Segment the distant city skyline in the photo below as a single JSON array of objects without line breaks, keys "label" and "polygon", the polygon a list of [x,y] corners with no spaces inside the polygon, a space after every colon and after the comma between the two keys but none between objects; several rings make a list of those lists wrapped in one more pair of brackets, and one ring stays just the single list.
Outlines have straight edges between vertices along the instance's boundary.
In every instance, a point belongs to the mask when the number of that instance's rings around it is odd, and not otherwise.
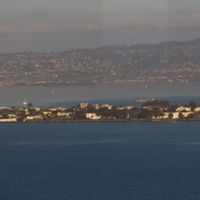
[{"label": "distant city skyline", "polygon": [[159,43],[164,41],[191,40],[200,37],[200,14],[199,9],[200,5],[200,1],[196,0],[126,0],[122,1],[118,0],[59,0],[55,1],[51,0],[37,0],[33,1],[27,0],[0,0],[0,53],[28,51],[42,52],[46,51],[61,52],[61,51],[81,48],[94,48],[106,45],[112,45],[152,43]]}]

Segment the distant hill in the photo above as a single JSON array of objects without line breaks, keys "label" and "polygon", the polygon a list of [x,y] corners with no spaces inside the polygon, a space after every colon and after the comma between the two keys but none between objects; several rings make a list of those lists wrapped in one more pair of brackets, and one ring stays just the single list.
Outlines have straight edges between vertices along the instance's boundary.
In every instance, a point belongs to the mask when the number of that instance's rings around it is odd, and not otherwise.
[{"label": "distant hill", "polygon": [[200,39],[195,39],[195,40],[183,42],[166,42],[158,44],[149,45],[111,46],[107,46],[95,49],[83,49],[71,51],[67,51],[58,53],[36,53],[30,52],[6,54],[0,54],[0,86],[11,85],[16,85],[59,84],[96,84],[127,83],[162,83],[187,82],[200,81]]}]

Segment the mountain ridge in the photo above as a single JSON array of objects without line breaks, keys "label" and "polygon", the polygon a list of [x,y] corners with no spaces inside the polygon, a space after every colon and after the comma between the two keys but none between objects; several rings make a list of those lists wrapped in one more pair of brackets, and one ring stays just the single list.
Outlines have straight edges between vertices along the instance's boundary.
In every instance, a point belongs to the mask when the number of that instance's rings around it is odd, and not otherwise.
[{"label": "mountain ridge", "polygon": [[67,53],[77,51],[85,51],[89,50],[90,51],[102,49],[107,48],[105,49],[122,48],[139,47],[154,47],[158,46],[175,45],[182,45],[195,44],[199,43],[200,45],[200,37],[192,40],[182,41],[167,41],[158,43],[146,44],[139,44],[123,45],[105,45],[100,47],[94,48],[80,48],[68,50],[61,51],[57,52],[51,51],[50,52],[46,51],[41,51],[43,52],[37,51],[19,51],[8,53],[0,53],[0,55],[15,54],[24,53],[31,54],[29,53],[38,54],[54,54]]}]

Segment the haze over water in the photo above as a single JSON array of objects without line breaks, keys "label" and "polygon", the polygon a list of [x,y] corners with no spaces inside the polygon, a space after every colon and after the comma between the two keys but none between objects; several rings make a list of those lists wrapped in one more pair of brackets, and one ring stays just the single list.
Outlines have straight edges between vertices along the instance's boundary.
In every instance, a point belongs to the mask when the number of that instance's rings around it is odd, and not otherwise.
[{"label": "haze over water", "polygon": [[0,100],[0,105],[10,105],[8,106],[17,105],[22,105],[22,102],[25,100],[35,105],[41,104],[43,105],[48,104],[52,104],[58,102],[86,101],[93,100],[111,99],[124,98],[129,98],[152,97],[162,97],[166,99],[173,96],[184,96],[192,99],[193,96],[197,97],[200,96],[200,85],[195,83],[189,83],[187,84],[168,84],[140,85],[123,85],[89,86],[36,86],[20,87],[4,87],[0,88],[0,93],[2,94]]}]

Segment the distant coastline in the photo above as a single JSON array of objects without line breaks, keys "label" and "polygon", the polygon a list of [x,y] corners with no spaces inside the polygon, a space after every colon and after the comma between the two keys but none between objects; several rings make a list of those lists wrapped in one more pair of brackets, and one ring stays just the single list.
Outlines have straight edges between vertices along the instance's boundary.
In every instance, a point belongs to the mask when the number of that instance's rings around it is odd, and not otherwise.
[{"label": "distant coastline", "polygon": [[200,69],[199,71],[200,58],[199,54],[200,50],[200,39],[196,39],[188,42],[168,42],[157,44],[148,45],[112,46],[106,46],[94,49],[81,49],[56,53],[46,53],[22,52],[0,54],[0,78],[1,76],[0,87],[9,86],[24,85],[28,86],[35,85],[94,85],[125,84],[133,84],[170,83],[182,83],[200,82]]}]

